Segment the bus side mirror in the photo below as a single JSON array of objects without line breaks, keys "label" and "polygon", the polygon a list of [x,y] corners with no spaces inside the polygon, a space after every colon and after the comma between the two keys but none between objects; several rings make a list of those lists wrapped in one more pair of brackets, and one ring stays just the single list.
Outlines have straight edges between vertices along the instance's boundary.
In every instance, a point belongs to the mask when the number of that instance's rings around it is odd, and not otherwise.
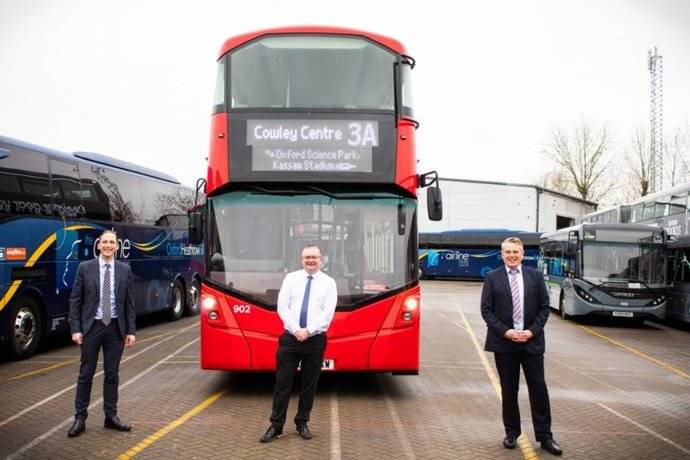
[{"label": "bus side mirror", "polygon": [[[438,180],[438,175],[437,171],[429,171],[431,172],[419,175],[418,180],[419,187],[429,187],[427,190],[427,204],[428,216],[431,221],[438,221],[442,220],[443,213],[442,212],[442,198]],[[432,187],[435,183],[435,187]]]},{"label": "bus side mirror", "polygon": [[189,214],[189,240],[190,244],[200,244],[203,240],[203,212],[199,211],[191,211]]},{"label": "bus side mirror", "polygon": [[429,187],[427,190],[427,206],[428,216],[431,221],[438,221],[442,220],[443,215],[442,202],[441,189],[437,186],[435,187]]}]

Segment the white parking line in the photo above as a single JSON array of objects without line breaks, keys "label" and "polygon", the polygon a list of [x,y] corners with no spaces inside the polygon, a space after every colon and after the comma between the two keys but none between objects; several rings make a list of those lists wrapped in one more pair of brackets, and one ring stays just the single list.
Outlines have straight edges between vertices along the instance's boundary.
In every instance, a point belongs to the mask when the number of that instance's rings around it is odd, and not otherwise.
[{"label": "white parking line", "polygon": [[333,460],[341,460],[341,444],[340,435],[339,412],[338,402],[336,390],[332,389],[330,396],[330,413],[331,435],[331,447],[330,458]]},{"label": "white parking line", "polygon": [[[1,427],[19,418],[25,414],[43,405],[69,391],[76,387],[76,383],[49,396],[27,408],[24,409],[12,416],[4,420],[0,421],[0,427]],[[185,332],[192,327],[198,327],[198,322],[192,325],[179,331],[179,332],[151,345],[132,355],[128,356],[121,361],[125,362],[145,352],[158,345],[163,343],[172,338]],[[103,370],[93,376],[97,377],[103,374]]]},{"label": "white parking line", "polygon": [[[7,460],[11,460],[19,457],[61,429],[67,426],[73,421],[73,417],[71,415],[70,417],[16,451],[6,458]],[[159,366],[168,359],[176,355],[190,346],[198,342],[201,339],[197,338],[190,342],[177,349],[177,350],[166,357],[158,361],[120,386],[120,391],[138,380]],[[94,408],[101,404],[103,400],[102,397],[89,405],[88,409]],[[66,390],[62,390],[61,394]]]},{"label": "white parking line", "polygon": [[414,459],[416,458],[414,451],[404,429],[404,426],[398,414],[393,401],[388,394],[385,387],[379,377],[379,382],[383,390],[384,398],[386,403],[396,432],[400,441],[400,447],[402,448],[402,452],[405,458]]},{"label": "white parking line", "polygon": [[601,407],[628,422],[634,425],[642,430],[663,441],[667,443],[688,455],[690,455],[690,450],[683,447],[671,440],[658,433],[643,425],[635,421],[611,408],[601,403],[596,403]]}]

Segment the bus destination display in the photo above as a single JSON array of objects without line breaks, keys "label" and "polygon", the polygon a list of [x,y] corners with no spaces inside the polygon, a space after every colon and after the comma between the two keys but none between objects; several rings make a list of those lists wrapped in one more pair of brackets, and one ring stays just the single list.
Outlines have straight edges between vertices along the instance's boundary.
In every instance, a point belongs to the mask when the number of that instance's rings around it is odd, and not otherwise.
[{"label": "bus destination display", "polygon": [[321,119],[297,120],[272,120],[247,120],[246,131],[247,145],[251,147],[252,171],[275,171],[348,172],[372,172],[372,149],[379,146],[379,125],[377,120],[325,120]]}]

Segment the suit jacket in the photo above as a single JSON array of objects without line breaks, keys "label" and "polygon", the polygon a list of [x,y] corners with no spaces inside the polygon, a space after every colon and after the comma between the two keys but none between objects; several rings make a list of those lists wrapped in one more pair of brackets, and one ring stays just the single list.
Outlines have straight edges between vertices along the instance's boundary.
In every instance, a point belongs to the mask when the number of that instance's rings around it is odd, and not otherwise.
[{"label": "suit jacket", "polygon": [[[82,262],[78,267],[74,284],[69,300],[70,308],[70,325],[72,333],[81,333],[86,334],[94,322],[100,300],[101,280],[99,262],[98,257],[90,260]],[[133,280],[130,266],[122,262],[115,260],[114,267],[114,284],[118,326],[122,336],[135,334],[135,321],[136,313],[134,299]]]},{"label": "suit jacket", "polygon": [[[497,353],[509,353],[516,344],[503,336],[506,331],[514,328],[512,315],[513,311],[512,296],[507,272],[504,265],[486,274],[481,297],[481,312],[488,328],[484,350]],[[543,354],[545,350],[544,327],[550,311],[549,297],[543,276],[539,271],[522,265],[522,270],[524,293],[524,310],[523,317],[524,329],[529,329],[535,336],[525,344],[526,351],[531,354]]]}]

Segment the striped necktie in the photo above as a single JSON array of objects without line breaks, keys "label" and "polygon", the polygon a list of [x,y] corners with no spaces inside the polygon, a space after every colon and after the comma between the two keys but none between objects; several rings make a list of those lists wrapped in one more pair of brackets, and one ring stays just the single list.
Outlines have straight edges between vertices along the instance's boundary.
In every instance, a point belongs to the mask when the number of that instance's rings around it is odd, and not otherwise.
[{"label": "striped necktie", "polygon": [[520,323],[522,319],[522,315],[520,299],[520,295],[519,286],[517,278],[518,274],[519,273],[517,269],[511,269],[509,278],[512,298],[513,308],[513,314],[512,314],[514,325]]},{"label": "striped necktie", "polygon": [[110,264],[105,264],[105,273],[103,282],[102,297],[102,322],[106,327],[111,321],[112,314],[111,311],[111,285]]}]

